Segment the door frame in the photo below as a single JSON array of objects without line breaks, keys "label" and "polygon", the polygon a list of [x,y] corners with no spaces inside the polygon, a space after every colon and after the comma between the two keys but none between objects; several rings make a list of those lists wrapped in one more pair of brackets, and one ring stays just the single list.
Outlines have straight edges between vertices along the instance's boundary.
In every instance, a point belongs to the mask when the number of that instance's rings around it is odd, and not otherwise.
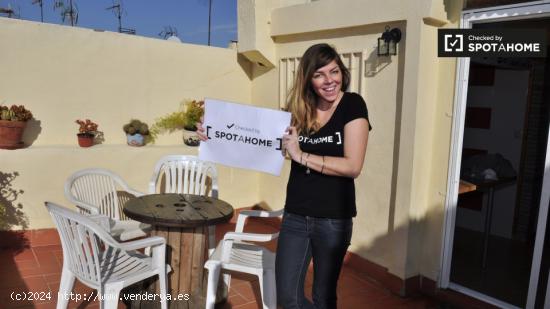
[{"label": "door frame", "polygon": [[[516,308],[511,305],[480,293],[450,282],[450,275],[458,195],[458,190],[460,178],[461,152],[463,145],[464,125],[470,61],[469,57],[462,57],[457,60],[452,128],[450,153],[448,170],[447,189],[445,204],[445,215],[443,229],[443,243],[441,255],[441,274],[438,279],[438,288],[450,288],[470,296],[494,305],[507,308]],[[506,21],[535,18],[550,17],[550,0],[543,0],[524,3],[463,11],[459,28],[464,29],[471,29],[473,24],[480,23]],[[527,308],[533,308],[535,300],[544,238],[544,232],[546,228],[546,220],[550,198],[550,135],[549,135],[543,183],[535,244],[527,302]]]}]

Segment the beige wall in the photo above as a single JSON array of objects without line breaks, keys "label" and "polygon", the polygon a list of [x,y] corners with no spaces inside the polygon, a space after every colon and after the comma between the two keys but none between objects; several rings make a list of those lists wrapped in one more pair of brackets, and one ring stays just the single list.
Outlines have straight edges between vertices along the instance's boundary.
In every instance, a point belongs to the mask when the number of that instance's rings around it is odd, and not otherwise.
[{"label": "beige wall", "polygon": [[[0,101],[9,104],[23,104],[32,110],[42,129],[33,146],[58,144],[74,145],[77,126],[73,121],[78,118],[90,118],[98,123],[100,131],[104,131],[106,144],[125,144],[125,137],[121,130],[122,125],[134,116],[151,124],[155,118],[177,109],[182,99],[211,97],[246,103],[251,103],[250,80],[237,60],[237,51],[229,49],[202,46],[109,32],[99,32],[88,29],[0,18],[0,37],[4,47],[0,50],[0,65],[2,72],[0,79]],[[161,137],[158,144],[171,144],[179,142],[179,134],[171,138]]]},{"label": "beige wall", "polygon": [[[369,260],[387,268],[389,272],[403,279],[420,274],[436,280],[439,273],[441,253],[443,221],[450,139],[451,115],[453,100],[455,59],[437,59],[437,27],[455,27],[462,6],[452,1],[427,0],[419,1],[377,0],[362,1],[346,0],[322,0],[298,5],[274,5],[271,0],[270,31],[277,60],[287,57],[299,57],[310,45],[321,42],[332,44],[341,52],[365,50],[367,54],[366,66],[374,70],[366,77],[366,88],[362,94],[366,100],[374,129],[371,133],[363,172],[356,182],[358,216],[355,220],[354,233],[350,250]],[[279,67],[271,70],[255,66],[252,84],[252,102],[262,102],[266,107],[278,108]],[[284,206],[285,190],[290,165],[287,161],[282,178],[260,175],[260,198],[275,210]],[[378,38],[386,25],[401,28],[404,37],[399,45],[399,55],[388,58],[377,57],[375,50]],[[247,41],[248,37],[239,31],[239,42]],[[262,53],[266,45],[257,45],[257,51]]]},{"label": "beige wall", "polygon": [[[131,118],[138,118],[150,124],[158,117],[177,109],[182,99],[210,97],[251,104],[251,83],[246,63],[239,61],[236,50],[186,44],[108,32],[98,32],[86,29],[0,18],[0,69],[0,103],[5,104],[23,104],[32,111],[36,120],[30,123],[25,138],[30,147],[17,150],[0,150],[0,172],[9,174],[18,173],[9,188],[22,191],[11,205],[21,204],[28,229],[54,227],[43,205],[46,200],[68,205],[63,195],[63,184],[68,175],[79,169],[93,167],[108,168],[122,176],[134,188],[145,192],[155,163],[161,156],[169,154],[196,154],[197,149],[183,145],[181,131],[161,136],[156,144],[138,148],[127,146],[121,126]],[[252,205],[259,201],[258,173],[219,166],[220,197],[238,208]],[[78,118],[90,118],[98,123],[105,136],[104,144],[85,149],[78,147],[76,140],[77,126],[73,121]],[[14,228],[21,228],[14,223],[26,222],[10,219]]]}]

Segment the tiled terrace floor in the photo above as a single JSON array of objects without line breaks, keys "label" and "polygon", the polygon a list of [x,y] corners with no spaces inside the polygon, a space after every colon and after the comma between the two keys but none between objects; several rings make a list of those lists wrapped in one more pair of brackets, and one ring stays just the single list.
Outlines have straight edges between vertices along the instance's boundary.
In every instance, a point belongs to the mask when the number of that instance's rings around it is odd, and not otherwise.
[{"label": "tiled terrace floor", "polygon": [[[62,263],[62,251],[58,235],[55,229],[37,230],[16,233],[0,233],[0,280],[0,308],[55,308],[56,296],[50,300],[20,301],[12,300],[10,296],[13,292],[46,292],[51,291],[52,295],[56,295],[59,286]],[[339,308],[439,308],[438,303],[427,298],[403,298],[393,295],[387,290],[370,279],[359,270],[353,269],[345,266],[340,277],[338,291],[338,299]],[[253,277],[233,275],[228,301],[220,308],[252,309],[261,308],[258,282]],[[271,224],[263,224],[251,220],[244,230],[254,232],[272,232],[276,229]],[[69,308],[99,308],[98,302],[81,301],[70,301]],[[234,223],[229,223],[218,226],[216,235],[219,240],[226,231],[234,229]],[[93,291],[76,280],[74,292],[90,295]],[[306,287],[306,295],[311,296],[312,274],[311,270],[307,274]],[[274,250],[276,243],[269,243],[269,247]],[[119,308],[126,308],[123,302],[119,302]]]}]

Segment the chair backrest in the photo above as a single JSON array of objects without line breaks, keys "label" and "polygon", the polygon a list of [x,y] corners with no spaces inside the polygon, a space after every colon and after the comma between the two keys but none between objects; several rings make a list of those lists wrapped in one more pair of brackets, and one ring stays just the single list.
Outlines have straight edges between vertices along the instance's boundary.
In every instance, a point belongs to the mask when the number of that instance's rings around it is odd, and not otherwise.
[{"label": "chair backrest", "polygon": [[141,264],[138,260],[129,255],[126,251],[118,248],[118,243],[107,233],[99,226],[84,215],[50,202],[45,202],[46,206],[53,219],[59,233],[61,240],[63,252],[64,266],[68,268],[78,279],[92,286],[98,287],[110,277],[116,276],[118,270],[112,268],[117,264],[112,261],[126,259],[131,264]]},{"label": "chair backrest", "polygon": [[176,155],[170,155],[161,158],[155,166],[153,175],[149,183],[149,193],[179,193],[186,194],[209,195],[217,199],[218,195],[217,171],[214,164],[200,160],[196,156]]},{"label": "chair backrest", "polygon": [[91,169],[84,169],[76,172],[69,177],[65,183],[65,195],[68,200],[77,205],[82,213],[92,213],[96,211],[89,211],[90,206],[97,208],[96,212],[110,217],[116,220],[130,220],[124,214],[122,210],[125,201],[129,198],[123,194],[128,188],[127,184],[116,174],[106,169],[93,168]]}]

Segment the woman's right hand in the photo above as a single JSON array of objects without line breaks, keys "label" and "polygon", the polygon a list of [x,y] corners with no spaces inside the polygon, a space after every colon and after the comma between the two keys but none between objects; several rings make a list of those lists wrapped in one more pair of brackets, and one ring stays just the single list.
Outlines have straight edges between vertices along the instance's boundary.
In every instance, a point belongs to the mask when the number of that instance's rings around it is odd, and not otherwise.
[{"label": "woman's right hand", "polygon": [[203,126],[203,121],[204,121],[203,117],[201,117],[200,121],[196,123],[197,131],[197,135],[198,135],[200,140],[203,141],[203,142],[208,140],[208,138],[206,134],[205,133],[205,129]]}]

